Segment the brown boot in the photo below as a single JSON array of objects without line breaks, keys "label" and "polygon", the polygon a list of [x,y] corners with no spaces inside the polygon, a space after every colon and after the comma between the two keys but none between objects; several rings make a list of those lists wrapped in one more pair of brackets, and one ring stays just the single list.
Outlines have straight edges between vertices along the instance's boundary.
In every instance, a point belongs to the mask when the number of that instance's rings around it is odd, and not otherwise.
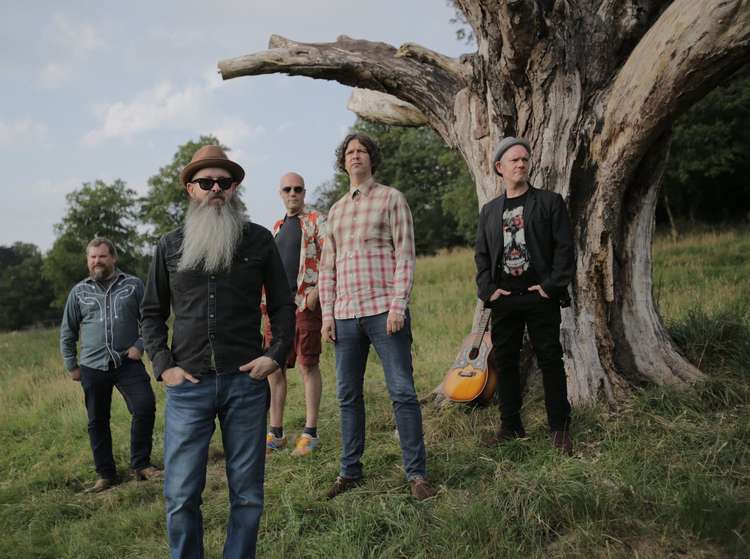
[{"label": "brown boot", "polygon": [[524,429],[522,426],[517,428],[512,428],[502,424],[501,427],[493,434],[483,437],[482,441],[485,446],[494,447],[514,439],[525,438],[526,434]]},{"label": "brown boot", "polygon": [[422,501],[435,496],[437,492],[425,478],[417,478],[410,481],[411,495],[418,500]]},{"label": "brown boot", "polygon": [[569,431],[553,431],[551,435],[551,444],[553,448],[557,449],[567,456],[572,456],[573,452],[572,441]]},{"label": "brown boot", "polygon": [[152,465],[150,465],[143,468],[137,469],[133,471],[136,480],[140,481],[144,481],[152,479],[159,478],[163,475],[163,471]]},{"label": "brown boot", "polygon": [[97,478],[97,479],[94,485],[84,490],[83,493],[99,493],[109,489],[114,485],[114,480],[107,478]]},{"label": "brown boot", "polygon": [[329,501],[342,493],[360,485],[363,481],[362,478],[351,479],[338,476],[332,487],[325,496]]}]

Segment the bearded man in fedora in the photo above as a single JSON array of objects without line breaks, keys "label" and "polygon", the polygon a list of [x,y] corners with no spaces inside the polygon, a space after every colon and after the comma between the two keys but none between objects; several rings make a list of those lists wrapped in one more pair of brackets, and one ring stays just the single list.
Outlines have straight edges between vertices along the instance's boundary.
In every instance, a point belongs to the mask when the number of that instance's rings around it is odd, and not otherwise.
[{"label": "bearded man in fedora", "polygon": [[[156,379],[166,385],[165,437],[164,445],[167,530],[172,558],[204,557],[201,495],[205,485],[209,445],[218,417],[222,435],[230,497],[230,508],[224,558],[255,558],[256,540],[263,504],[266,416],[269,400],[267,376],[279,369],[290,349],[294,333],[295,307],[281,259],[269,230],[249,222],[236,190],[246,174],[240,165],[228,159],[221,147],[210,145],[199,149],[179,176],[191,201],[183,226],[163,236],[156,245],[142,305],[144,343],[152,361]],[[263,288],[274,341],[264,353],[260,331],[260,305]],[[169,344],[167,318],[174,316],[172,339]]]}]

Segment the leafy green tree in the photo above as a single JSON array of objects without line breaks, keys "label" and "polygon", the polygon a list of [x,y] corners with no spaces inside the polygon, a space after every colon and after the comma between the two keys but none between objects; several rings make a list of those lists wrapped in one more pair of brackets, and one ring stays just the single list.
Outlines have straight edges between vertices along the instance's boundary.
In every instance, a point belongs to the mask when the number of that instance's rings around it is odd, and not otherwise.
[{"label": "leafy green tree", "polygon": [[43,262],[41,253],[35,245],[18,242],[11,246],[0,246],[0,330],[16,330],[30,325],[48,323],[54,318],[49,307],[53,296],[50,284],[42,274]]},{"label": "leafy green tree", "polygon": [[663,191],[677,220],[699,221],[712,223],[746,221],[750,214],[750,160],[750,69],[748,68],[724,86],[717,88],[695,105],[675,123],[670,159],[665,177]]},{"label": "leafy green tree", "polygon": [[80,189],[66,195],[68,209],[61,222],[54,227],[59,236],[44,261],[44,274],[53,286],[55,308],[61,309],[71,287],[88,273],[85,261],[85,249],[89,241],[96,236],[108,237],[118,249],[118,267],[126,272],[143,276],[147,268],[147,259],[142,252],[142,238],[138,231],[138,199],[134,190],[127,188],[122,180],[117,179],[111,185],[99,180],[94,183],[84,183]]},{"label": "leafy green tree", "polygon": [[[477,213],[477,199],[473,183],[463,160],[458,153],[446,147],[433,131],[427,127],[413,128],[398,127],[358,120],[352,129],[368,134],[378,142],[384,160],[376,173],[378,181],[402,190],[409,203],[414,221],[417,252],[421,254],[433,253],[439,249],[473,241],[476,229]],[[337,171],[333,179],[318,187],[316,207],[324,212],[348,190],[349,182],[345,173]]]},{"label": "leafy green tree", "polygon": [[205,145],[219,145],[225,152],[230,150],[221,144],[217,138],[211,135],[200,136],[197,141],[189,141],[179,146],[171,163],[159,169],[158,173],[148,179],[148,194],[140,200],[140,216],[142,220],[153,228],[146,236],[146,240],[149,245],[153,245],[161,236],[178,227],[182,223],[182,219],[188,206],[188,199],[184,187],[179,179],[180,172],[191,160],[196,151]]}]

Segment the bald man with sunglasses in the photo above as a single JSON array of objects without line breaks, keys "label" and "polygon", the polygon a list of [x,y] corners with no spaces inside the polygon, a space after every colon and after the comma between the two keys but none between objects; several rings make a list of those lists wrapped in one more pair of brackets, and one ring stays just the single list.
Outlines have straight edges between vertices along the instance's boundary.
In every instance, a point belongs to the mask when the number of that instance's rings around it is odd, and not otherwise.
[{"label": "bald man with sunglasses", "polygon": [[[322,349],[321,334],[322,320],[317,287],[318,269],[322,248],[325,222],[323,216],[305,207],[305,184],[302,176],[294,172],[288,172],[281,177],[279,188],[279,194],[286,210],[285,216],[274,224],[273,232],[278,249],[287,274],[288,283],[295,298],[296,309],[296,326],[293,347],[281,369],[268,377],[271,390],[270,425],[266,439],[267,455],[286,447],[287,441],[283,428],[283,417],[287,391],[286,370],[298,366],[303,379],[306,411],[304,431],[296,440],[293,456],[307,456],[315,450],[319,443],[317,427],[322,388],[319,360]],[[273,336],[266,320],[264,335],[266,345],[270,345]]]}]

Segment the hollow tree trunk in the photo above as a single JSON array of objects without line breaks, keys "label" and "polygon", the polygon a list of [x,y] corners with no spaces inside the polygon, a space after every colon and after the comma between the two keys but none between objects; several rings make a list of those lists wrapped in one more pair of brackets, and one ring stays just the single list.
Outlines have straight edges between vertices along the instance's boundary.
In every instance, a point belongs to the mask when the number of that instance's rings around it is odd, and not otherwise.
[{"label": "hollow tree trunk", "polygon": [[532,185],[561,193],[568,203],[577,243],[577,272],[572,286],[573,306],[563,312],[562,339],[571,400],[586,401],[601,395],[612,401],[625,392],[629,382],[647,380],[662,383],[685,383],[700,377],[701,373],[679,354],[660,320],[651,295],[651,243],[656,202],[670,138],[670,124],[686,108],[748,61],[750,54],[750,0],[607,0],[584,2],[561,0],[454,0],[475,32],[477,51],[455,60],[412,43],[396,47],[341,36],[332,44],[303,44],[272,35],[268,50],[219,63],[223,78],[279,72],[332,80],[356,87],[348,106],[362,117],[392,124],[432,126],[448,145],[461,151],[474,177],[480,206],[500,194],[501,184],[490,168],[493,148],[506,134],[527,137],[532,147]]}]

